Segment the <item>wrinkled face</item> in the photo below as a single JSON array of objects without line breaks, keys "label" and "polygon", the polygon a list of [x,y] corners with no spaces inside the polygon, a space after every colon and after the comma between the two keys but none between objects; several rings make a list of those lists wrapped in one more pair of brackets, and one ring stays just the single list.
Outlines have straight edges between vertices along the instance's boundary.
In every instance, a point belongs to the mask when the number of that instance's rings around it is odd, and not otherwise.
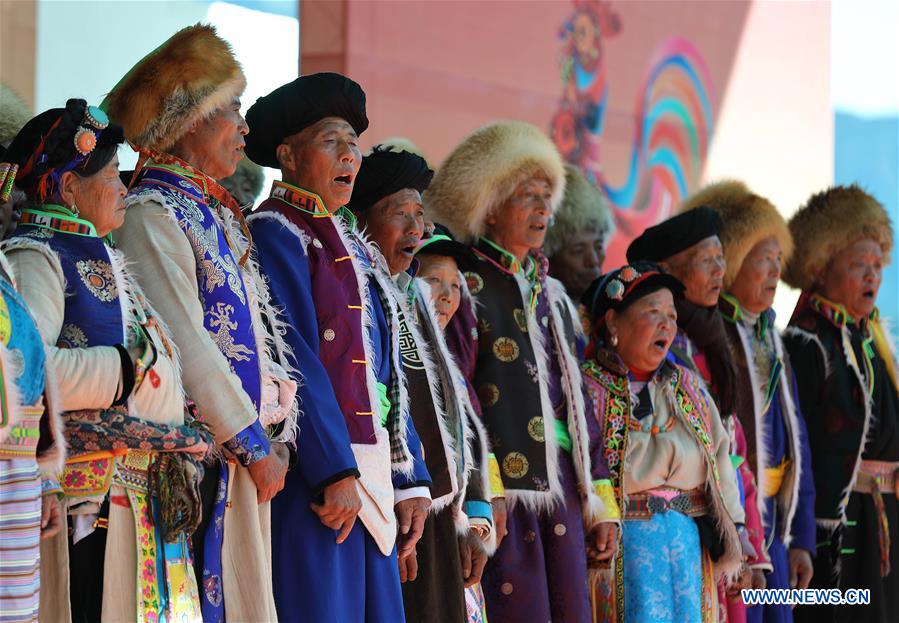
[{"label": "wrinkled face", "polygon": [[321,197],[327,210],[332,213],[349,202],[355,180],[363,160],[356,132],[348,122],[338,117],[327,117],[298,133],[285,139],[285,143],[278,147],[277,152],[284,181],[317,194]]},{"label": "wrinkled face", "polygon": [[701,241],[695,245],[669,258],[662,263],[666,270],[679,279],[685,286],[684,297],[693,304],[702,307],[711,307],[717,305],[719,296],[721,292],[726,265],[721,243],[717,236],[711,236]]},{"label": "wrinkled face", "polygon": [[127,191],[119,176],[118,158],[116,154],[106,166],[92,176],[82,178],[72,172],[63,173],[60,201],[69,209],[74,205],[77,209],[81,218],[91,222],[94,226],[99,236],[104,236],[117,229],[123,224],[125,216],[124,198]]},{"label": "wrinkled face", "polygon": [[572,299],[579,300],[591,283],[601,275],[603,262],[605,258],[604,233],[597,228],[593,228],[575,233],[549,261],[549,270],[551,275],[562,282]]},{"label": "wrinkled face", "polygon": [[552,215],[552,187],[548,178],[542,174],[537,174],[519,185],[508,200],[487,218],[487,233],[488,237],[521,260],[532,250],[540,249],[544,241],[549,220]]},{"label": "wrinkled face", "polygon": [[676,324],[677,316],[672,293],[667,289],[661,289],[644,296],[619,313],[612,310],[606,311],[606,325],[610,335],[617,335],[618,343],[614,349],[630,371],[643,373],[649,373],[654,371],[661,365],[676,334],[677,328]]},{"label": "wrinkled face", "polygon": [[242,158],[245,144],[244,136],[250,131],[240,111],[241,105],[239,98],[234,98],[230,103],[217,111],[209,118],[199,122],[189,133],[193,136],[190,144],[197,153],[192,163],[214,179],[220,180],[233,174]]},{"label": "wrinkled face", "polygon": [[818,292],[827,299],[843,305],[851,317],[857,321],[868,316],[873,312],[882,278],[883,262],[883,250],[878,242],[869,238],[863,238],[846,247],[832,257],[830,262],[818,278]]},{"label": "wrinkled face", "polygon": [[431,297],[437,316],[437,320],[441,329],[445,329],[460,305],[462,287],[461,278],[456,261],[452,257],[429,254],[420,254],[419,258],[420,266],[418,276],[430,285]]},{"label": "wrinkled face", "polygon": [[415,249],[424,234],[424,213],[420,192],[413,189],[403,189],[380,200],[366,212],[359,216],[366,233],[379,247],[387,262],[392,276],[408,270],[413,258]]},{"label": "wrinkled face", "polygon": [[781,275],[783,260],[783,252],[777,239],[773,236],[765,239],[756,244],[744,260],[739,272],[731,289],[731,294],[736,297],[742,307],[753,313],[760,313],[769,309],[773,304],[779,279]]}]

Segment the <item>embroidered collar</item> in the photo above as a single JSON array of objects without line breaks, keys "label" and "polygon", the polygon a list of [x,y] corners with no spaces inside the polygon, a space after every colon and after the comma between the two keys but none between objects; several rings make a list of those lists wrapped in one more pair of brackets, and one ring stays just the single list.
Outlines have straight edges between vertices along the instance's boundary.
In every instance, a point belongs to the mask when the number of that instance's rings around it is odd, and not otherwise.
[{"label": "embroidered collar", "polygon": [[485,237],[481,237],[477,250],[499,265],[504,271],[514,274],[520,274],[530,281],[536,278],[537,268],[537,264],[531,256],[526,256],[524,265],[511,253],[499,245]]},{"label": "embroidered collar", "polygon": [[272,186],[270,197],[281,201],[305,213],[317,218],[326,218],[332,216],[325,207],[322,198],[317,194],[282,181],[275,181]]},{"label": "embroidered collar", "polygon": [[809,299],[809,305],[822,316],[837,328],[841,328],[845,326],[852,326],[857,324],[863,333],[867,333],[866,329],[870,321],[877,321],[879,315],[879,311],[876,307],[873,312],[866,318],[864,318],[858,323],[850,316],[844,305],[829,300],[818,294],[812,294]]},{"label": "embroidered collar", "polygon": [[36,208],[24,209],[20,219],[21,223],[58,232],[88,237],[99,237],[93,223],[78,217],[70,210],[62,205],[52,204],[44,204]]},{"label": "embroidered collar", "polygon": [[[739,302],[733,295],[726,293],[722,293],[719,299],[719,311],[725,320],[734,324],[748,320],[745,316],[744,312]],[[758,318],[754,324],[755,332],[758,339],[763,340],[766,336],[770,327],[774,326],[775,314],[774,309],[769,309],[759,314]]]},{"label": "embroidered collar", "polygon": [[485,237],[481,237],[478,246],[474,249],[474,253],[490,262],[507,274],[523,276],[530,286],[530,309],[534,310],[537,305],[539,295],[542,290],[542,276],[546,274],[548,264],[546,259],[543,255],[535,257],[529,254],[526,258],[526,264],[522,265],[515,256],[500,246]]},{"label": "embroidered collar", "polygon": [[[237,221],[247,241],[246,249],[238,260],[239,266],[244,266],[248,260],[252,249],[252,237],[239,205],[229,192],[214,179],[193,166],[189,163],[173,155],[145,148],[139,148],[140,157],[135,172],[135,177],[145,168],[156,168],[168,171],[191,182],[201,190],[206,203],[211,205],[210,197],[214,199],[229,210]],[[232,249],[236,249],[229,239],[229,245]],[[226,231],[226,238],[230,238]]]}]

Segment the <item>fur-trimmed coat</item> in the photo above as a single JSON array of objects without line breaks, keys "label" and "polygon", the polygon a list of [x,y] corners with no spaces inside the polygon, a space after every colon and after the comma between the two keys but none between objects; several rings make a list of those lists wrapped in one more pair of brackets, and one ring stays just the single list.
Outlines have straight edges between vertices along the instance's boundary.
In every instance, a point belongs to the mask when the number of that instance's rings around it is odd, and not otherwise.
[{"label": "fur-trimmed coat", "polygon": [[[804,293],[784,335],[784,341],[796,374],[799,400],[808,425],[816,491],[815,512],[821,543],[835,542],[836,549],[832,552],[823,547],[818,556],[829,557],[838,575],[840,567],[836,560],[839,543],[849,521],[856,522],[858,517],[847,517],[847,508],[862,460],[899,461],[899,387],[891,370],[896,371],[895,356],[890,349],[876,314],[861,326],[848,323],[845,314],[834,313],[835,307],[822,299]],[[864,342],[870,338],[870,357],[866,357]],[[876,526],[859,526],[863,530],[876,531]],[[874,388],[867,386],[869,377]]]},{"label": "fur-trimmed coat", "polygon": [[[534,511],[553,507],[562,496],[557,465],[560,450],[556,432],[557,418],[565,422],[572,442],[571,458],[576,472],[586,531],[605,519],[603,504],[592,483],[608,475],[601,453],[591,452],[582,382],[576,351],[576,342],[579,330],[578,315],[560,282],[546,275],[546,262],[542,255],[532,258],[539,266],[532,282],[489,243],[483,242],[476,247],[477,261],[464,269],[467,285],[472,295],[478,297],[474,316],[456,313],[447,330],[456,336],[470,336],[470,340],[456,339],[460,366],[477,393],[492,451],[496,454],[507,499],[513,504],[522,504]],[[558,369],[559,414],[550,395],[551,367]],[[468,318],[475,326],[461,326]]]},{"label": "fur-trimmed coat", "polygon": [[[747,440],[748,459],[755,475],[758,488],[758,505],[765,527],[766,538],[773,533],[788,547],[799,548],[815,554],[814,504],[815,494],[808,434],[796,392],[796,384],[792,366],[780,335],[774,327],[774,317],[772,309],[761,315],[755,325],[748,324],[744,319],[739,305],[734,298],[726,295],[721,297],[719,309],[725,319],[725,329],[735,356],[738,372],[738,392],[744,394],[738,403],[746,406],[739,414]],[[754,351],[752,334],[760,335],[774,346],[770,378],[760,378],[753,358],[765,356]],[[767,469],[779,466],[786,462],[782,481],[776,495],[768,496],[765,491],[771,488]],[[772,512],[769,506],[772,502],[776,507],[776,525],[772,524]]]}]

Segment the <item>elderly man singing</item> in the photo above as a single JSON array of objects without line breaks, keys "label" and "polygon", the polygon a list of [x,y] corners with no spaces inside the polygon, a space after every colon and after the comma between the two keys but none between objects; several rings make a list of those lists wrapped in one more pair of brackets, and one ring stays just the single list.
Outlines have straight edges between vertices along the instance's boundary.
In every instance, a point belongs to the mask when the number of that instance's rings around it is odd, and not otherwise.
[{"label": "elderly man singing", "polygon": [[358,84],[339,74],[324,73],[300,77],[258,100],[248,111],[247,155],[258,164],[280,169],[282,176],[250,221],[262,268],[270,283],[274,302],[285,311],[286,339],[305,381],[300,390],[304,417],[298,439],[298,466],[288,474],[285,494],[275,499],[273,517],[275,599],[281,621],[399,621],[404,619],[397,556],[403,560],[413,553],[430,505],[430,477],[421,457],[420,442],[408,414],[409,403],[400,357],[398,316],[385,285],[379,281],[373,256],[355,229],[355,217],[346,209],[362,160],[357,137],[368,127],[364,93]]}]

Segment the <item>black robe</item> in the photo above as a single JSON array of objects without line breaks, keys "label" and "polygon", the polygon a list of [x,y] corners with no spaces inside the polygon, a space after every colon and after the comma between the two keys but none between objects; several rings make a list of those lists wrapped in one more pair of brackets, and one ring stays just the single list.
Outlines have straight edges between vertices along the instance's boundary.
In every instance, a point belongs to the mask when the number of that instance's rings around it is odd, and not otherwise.
[{"label": "black robe", "polygon": [[801,406],[808,426],[816,491],[816,517],[818,521],[818,548],[811,588],[861,588],[870,590],[870,606],[799,606],[794,611],[796,621],[899,622],[899,505],[895,494],[882,494],[891,542],[890,550],[891,572],[881,578],[878,527],[879,517],[872,495],[854,492],[845,501],[844,492],[856,475],[859,451],[863,460],[899,462],[899,393],[888,373],[883,355],[870,341],[868,350],[873,388],[870,393],[870,413],[866,408],[869,383],[862,383],[844,351],[842,331],[846,330],[863,378],[867,382],[864,343],[870,336],[868,323],[846,323],[829,308],[810,304],[814,300],[804,295],[784,337],[797,379]]}]

